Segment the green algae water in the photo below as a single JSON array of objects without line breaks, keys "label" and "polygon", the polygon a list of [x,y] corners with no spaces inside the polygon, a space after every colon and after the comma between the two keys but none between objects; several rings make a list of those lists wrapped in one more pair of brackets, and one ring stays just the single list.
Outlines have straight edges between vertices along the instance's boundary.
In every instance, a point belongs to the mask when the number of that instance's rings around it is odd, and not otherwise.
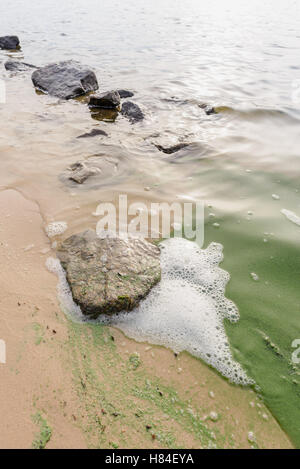
[{"label": "green algae water", "polygon": [[[239,192],[248,197],[256,197],[252,205],[253,212],[249,216],[247,211],[236,210],[234,214],[220,214],[216,217],[219,221],[220,227],[217,231],[209,221],[206,230],[207,241],[213,239],[223,243],[225,255],[224,268],[229,271],[232,277],[227,289],[227,294],[239,307],[241,317],[238,328],[227,323],[226,327],[235,356],[260,387],[259,391],[283,428],[287,431],[296,446],[300,446],[298,406],[300,393],[299,364],[293,363],[292,356],[294,349],[291,344],[300,335],[299,312],[300,303],[299,298],[299,227],[284,218],[280,212],[281,207],[288,204],[291,209],[299,210],[298,182],[294,177],[278,179],[278,175],[255,171],[239,177],[243,182]],[[280,200],[272,199],[269,190],[273,187],[280,195]],[[231,179],[235,176],[227,174],[227,178]],[[250,274],[256,273],[255,279]]]},{"label": "green algae water", "polygon": [[[233,355],[255,381],[258,391],[295,446],[300,448],[300,366],[292,361],[293,341],[300,338],[300,251],[299,247],[300,187],[299,176],[300,126],[300,4],[294,1],[270,0],[265,2],[240,0],[139,1],[103,0],[46,0],[40,3],[29,0],[16,0],[12,4],[0,6],[1,34],[19,34],[22,49],[15,53],[0,51],[0,77],[6,84],[6,103],[0,105],[0,116],[3,127],[0,137],[0,188],[13,187],[37,201],[46,221],[66,221],[71,234],[97,225],[93,214],[100,201],[110,201],[125,193],[134,201],[156,202],[182,200],[186,197],[206,201],[205,248],[213,241],[224,246],[224,261],[221,266],[232,275],[225,294],[239,307],[240,321],[236,324],[225,323]],[[85,63],[96,69],[101,91],[124,88],[135,91],[134,101],[140,105],[147,117],[142,125],[133,126],[120,117],[113,122],[93,120],[87,107],[78,101],[64,103],[35,93],[28,74],[14,75],[4,71],[3,64],[9,57],[38,65],[71,58]],[[66,186],[58,176],[75,161],[101,154],[114,158],[116,171],[103,179],[89,181],[83,186]],[[180,143],[190,144],[171,156],[157,150],[157,145],[169,146]],[[107,138],[76,139],[77,135],[96,129],[106,130]],[[206,115],[202,105],[215,106],[216,114]],[[294,223],[283,214],[284,209],[292,212]]]}]

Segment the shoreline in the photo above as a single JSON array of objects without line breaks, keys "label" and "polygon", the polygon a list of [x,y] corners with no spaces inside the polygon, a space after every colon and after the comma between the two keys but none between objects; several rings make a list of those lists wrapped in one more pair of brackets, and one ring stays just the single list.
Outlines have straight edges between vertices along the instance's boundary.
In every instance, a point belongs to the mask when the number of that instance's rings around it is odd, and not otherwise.
[{"label": "shoreline", "polygon": [[[291,448],[291,444],[270,413],[252,390],[239,388],[230,384],[202,362],[183,352],[176,358],[170,350],[130,340],[114,328],[72,324],[59,309],[56,293],[57,278],[46,270],[45,261],[49,253],[49,242],[43,230],[44,223],[36,203],[27,200],[16,190],[0,191],[0,261],[7,268],[1,274],[1,282],[7,292],[1,300],[1,338],[7,342],[7,365],[0,365],[4,385],[0,392],[0,411],[4,430],[0,438],[0,448],[29,448],[45,428],[51,429],[51,438],[45,444],[46,448],[81,448],[91,447],[114,448],[161,448],[235,447],[248,448],[254,445],[261,448]],[[255,444],[248,441],[248,432],[255,434]],[[38,414],[43,420],[35,419]]]}]

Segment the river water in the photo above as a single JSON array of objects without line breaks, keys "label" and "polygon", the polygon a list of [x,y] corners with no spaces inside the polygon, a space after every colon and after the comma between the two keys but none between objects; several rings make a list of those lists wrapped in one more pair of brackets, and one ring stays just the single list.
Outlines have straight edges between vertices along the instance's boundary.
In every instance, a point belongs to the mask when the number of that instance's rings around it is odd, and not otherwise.
[{"label": "river water", "polygon": [[[226,326],[233,353],[258,385],[263,398],[296,445],[300,447],[300,390],[299,365],[292,363],[292,342],[300,337],[299,244],[300,228],[281,213],[283,208],[300,216],[299,180],[300,118],[300,5],[298,1],[268,0],[264,2],[239,0],[184,1],[170,0],[109,0],[46,0],[40,2],[17,0],[0,4],[0,34],[18,34],[22,48],[17,52],[0,51],[0,64],[12,57],[37,65],[73,58],[94,68],[102,91],[122,88],[135,91],[133,101],[140,105],[146,117],[142,123],[132,125],[122,116],[111,122],[93,119],[83,100],[64,102],[35,92],[28,73],[12,75],[0,67],[0,77],[6,84],[6,104],[0,104],[1,131],[0,136],[0,188],[13,187],[38,203],[45,222],[65,221],[68,225],[67,235],[97,224],[94,213],[99,202],[117,200],[119,194],[127,194],[130,200],[142,202],[204,200],[207,206],[206,214],[205,245],[214,240],[223,244],[225,258],[224,267],[232,274],[226,295],[237,304],[241,317],[239,324]],[[114,169],[80,186],[66,183],[59,176],[71,164],[95,155],[111,158]],[[180,142],[189,143],[188,147],[170,156],[160,152],[155,145],[169,146]],[[109,136],[80,139],[76,137],[93,129],[103,129]],[[206,115],[201,104],[217,107],[218,114]]]}]

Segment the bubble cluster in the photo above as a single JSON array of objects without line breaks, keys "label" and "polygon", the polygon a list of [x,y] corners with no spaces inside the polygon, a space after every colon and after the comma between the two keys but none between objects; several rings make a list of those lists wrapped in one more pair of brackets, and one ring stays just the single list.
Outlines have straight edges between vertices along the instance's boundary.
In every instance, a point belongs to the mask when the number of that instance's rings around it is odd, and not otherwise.
[{"label": "bubble cluster", "polygon": [[[236,305],[225,297],[225,289],[230,277],[227,272],[219,268],[219,263],[223,260],[222,245],[213,243],[206,249],[200,249],[197,244],[180,238],[174,238],[161,243],[161,259],[162,275],[161,282],[153,288],[147,297],[133,311],[121,313],[111,316],[102,316],[95,321],[90,321],[114,326],[120,329],[128,336],[138,341],[143,341],[168,347],[177,353],[185,350],[209,364],[234,383],[245,385],[254,383],[249,378],[239,363],[233,359],[224,326],[224,318],[236,323],[240,317]],[[48,259],[47,264],[48,269],[57,274],[60,280],[59,294],[65,310],[76,320],[87,321],[80,312],[80,308],[73,303],[72,296],[62,268],[56,259]]]},{"label": "bubble cluster", "polygon": [[49,238],[51,238],[62,234],[66,231],[68,227],[66,222],[62,221],[58,221],[60,222],[53,222],[48,225],[47,226],[45,230]]},{"label": "bubble cluster", "polygon": [[57,276],[59,281],[57,287],[58,296],[62,310],[74,320],[77,322],[83,322],[83,315],[79,306],[74,303],[73,299],[72,294],[68,283],[66,277],[65,272],[58,258],[49,257],[46,261],[46,267],[49,271]]},{"label": "bubble cluster", "polygon": [[239,363],[233,359],[224,327],[224,318],[236,323],[240,317],[237,307],[225,297],[225,287],[230,277],[228,273],[218,267],[223,258],[222,248],[220,244],[213,243],[205,250],[200,249],[197,244],[180,238],[175,238],[163,242],[161,256],[162,280],[136,309],[128,313],[121,313],[112,317],[106,317],[105,321],[110,324],[121,329],[126,335],[135,339],[169,347],[176,353],[185,350],[204,361],[215,368],[232,382],[245,385],[252,383]]}]

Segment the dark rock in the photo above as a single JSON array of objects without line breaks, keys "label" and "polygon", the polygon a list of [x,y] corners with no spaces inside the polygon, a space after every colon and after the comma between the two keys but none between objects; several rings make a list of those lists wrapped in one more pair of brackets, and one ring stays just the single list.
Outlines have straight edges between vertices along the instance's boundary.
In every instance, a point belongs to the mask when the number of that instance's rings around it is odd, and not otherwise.
[{"label": "dark rock", "polygon": [[85,133],[75,138],[79,139],[84,138],[89,138],[101,135],[104,136],[108,136],[108,135],[104,130],[98,129],[92,129],[91,132]]},{"label": "dark rock", "polygon": [[117,90],[117,92],[118,92],[121,99],[130,98],[128,97],[133,97],[134,95],[134,93],[130,91],[126,90]]},{"label": "dark rock", "polygon": [[4,37],[0,37],[0,49],[10,50],[14,50],[19,48],[20,46],[20,42],[18,37],[16,36],[2,36]]},{"label": "dark rock", "polygon": [[205,113],[208,115],[217,114],[217,110],[216,112],[215,108],[211,107],[207,107],[206,109],[205,107]]},{"label": "dark rock", "polygon": [[151,289],[160,279],[161,274],[160,263],[160,251],[158,247],[141,238],[99,238],[94,231],[90,230],[74,235],[63,242],[58,251],[58,256],[66,273],[67,280],[70,286],[74,300],[81,308],[84,314],[94,318],[102,314],[111,314],[122,311],[130,311],[148,294]]},{"label": "dark rock", "polygon": [[91,96],[89,100],[89,106],[92,108],[115,109],[118,109],[120,106],[120,96],[118,92],[116,91],[111,91],[107,92]]},{"label": "dark rock", "polygon": [[6,70],[16,72],[21,72],[30,70],[38,68],[36,66],[26,63],[18,61],[10,60],[5,62],[4,66]]},{"label": "dark rock", "polygon": [[122,108],[121,113],[130,120],[131,123],[134,123],[140,121],[144,119],[144,115],[139,106],[134,103],[130,101],[126,101],[122,104]]},{"label": "dark rock", "polygon": [[172,154],[179,151],[180,150],[188,146],[190,144],[184,143],[179,143],[179,144],[169,147],[164,147],[161,145],[155,145],[158,150],[163,152],[167,154]]},{"label": "dark rock", "polygon": [[74,182],[78,184],[82,184],[90,177],[98,175],[105,179],[107,177],[111,176],[115,171],[117,167],[117,161],[112,158],[106,157],[99,157],[95,156],[83,161],[79,161],[71,165],[62,176],[63,176],[63,179],[67,179]]},{"label": "dark rock", "polygon": [[206,104],[200,104],[199,107],[204,110],[204,112],[208,115],[217,114],[217,112],[215,108]]},{"label": "dark rock", "polygon": [[32,79],[34,86],[39,90],[59,98],[65,99],[69,99],[77,97],[98,89],[98,84],[96,76],[94,72],[88,68],[75,61],[70,60],[52,64],[39,68],[33,72]]}]

